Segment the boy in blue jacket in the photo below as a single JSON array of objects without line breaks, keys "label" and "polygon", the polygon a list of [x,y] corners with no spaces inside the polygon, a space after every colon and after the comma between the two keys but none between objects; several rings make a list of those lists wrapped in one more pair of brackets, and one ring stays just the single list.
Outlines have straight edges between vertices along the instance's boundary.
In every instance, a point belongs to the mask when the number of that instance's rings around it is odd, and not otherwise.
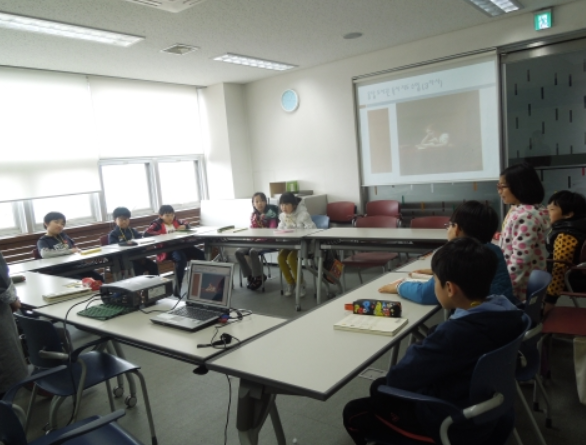
[{"label": "boy in blue jacket", "polygon": [[[498,259],[497,270],[491,285],[490,294],[503,295],[516,305],[520,303],[514,295],[511,280],[501,248],[491,242],[499,223],[497,214],[492,208],[477,201],[467,201],[458,207],[452,215],[447,228],[447,241],[457,238],[466,237],[472,237],[484,244],[494,252]],[[434,291],[435,282],[433,278],[424,283],[412,281],[399,280],[384,286],[378,290],[382,293],[398,294],[402,297],[420,304],[431,305],[439,304]],[[431,270],[417,270],[416,273],[431,274]]]},{"label": "boy in blue jacket", "polygon": [[[420,343],[409,347],[403,359],[389,371],[386,377],[377,380],[371,385],[370,397],[351,401],[344,408],[344,425],[356,444],[366,444],[365,437],[371,433],[383,434],[390,428],[404,435],[431,443],[440,443],[439,428],[446,414],[440,410],[396,398],[381,396],[376,389],[382,384],[443,399],[463,408],[469,406],[469,387],[474,368],[480,357],[509,343],[521,334],[524,328],[523,315],[508,299],[500,295],[490,295],[490,288],[497,266],[497,258],[491,250],[469,236],[452,240],[436,252],[432,260],[436,297],[444,309],[456,310],[453,315]],[[452,445],[484,444],[481,438],[486,437],[495,424],[489,423],[483,426],[468,424],[451,427],[448,432]]]}]

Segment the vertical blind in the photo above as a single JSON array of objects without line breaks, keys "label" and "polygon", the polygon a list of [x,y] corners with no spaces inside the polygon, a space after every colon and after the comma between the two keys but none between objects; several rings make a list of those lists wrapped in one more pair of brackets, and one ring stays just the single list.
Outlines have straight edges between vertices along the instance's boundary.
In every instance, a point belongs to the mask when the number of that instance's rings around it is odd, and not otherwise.
[{"label": "vertical blind", "polygon": [[92,109],[86,76],[2,67],[0,71],[0,147],[0,201],[9,201],[93,192],[100,190],[98,170],[98,155],[92,124]]},{"label": "vertical blind", "polygon": [[98,164],[99,158],[142,157],[169,155],[203,154],[196,87],[139,81],[5,67],[0,67],[0,202],[89,193],[101,190]]},{"label": "vertical blind", "polygon": [[203,153],[201,142],[197,94],[196,87],[141,81],[95,77],[90,76],[89,79],[95,116],[97,140],[99,146],[100,158],[141,157],[168,155],[190,155]]}]

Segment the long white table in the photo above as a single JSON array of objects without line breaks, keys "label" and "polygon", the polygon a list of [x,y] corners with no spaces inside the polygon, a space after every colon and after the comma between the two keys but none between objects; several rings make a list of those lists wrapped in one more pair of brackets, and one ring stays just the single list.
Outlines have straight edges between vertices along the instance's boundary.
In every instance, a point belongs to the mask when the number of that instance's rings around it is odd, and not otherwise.
[{"label": "long white table", "polygon": [[[153,324],[149,319],[157,313],[148,314],[138,311],[103,321],[80,316],[76,313],[87,307],[85,303],[72,308],[67,317],[67,323],[85,331],[101,336],[110,337],[116,341],[193,364],[201,364],[210,358],[226,351],[213,348],[197,348],[198,345],[209,344],[216,330],[214,326],[192,333],[169,327]],[[241,321],[231,323],[220,328],[216,341],[222,333],[227,333],[239,339],[243,342],[253,337],[278,326],[286,321],[281,318],[257,314],[244,317]],[[61,321],[65,320],[67,312],[74,304],[85,300],[81,299],[73,301],[68,301],[36,309],[35,312],[48,318]],[[178,301],[173,299],[164,299],[149,307],[144,311],[157,310],[170,310]],[[92,304],[101,304],[100,300]]]},{"label": "long white table", "polygon": [[51,304],[55,304],[44,299],[42,295],[47,293],[58,292],[65,290],[71,285],[80,283],[79,280],[57,276],[48,275],[34,272],[24,272],[21,274],[25,277],[25,281],[15,284],[17,294],[23,306],[27,309],[39,308]]},{"label": "long white table", "polygon": [[424,255],[407,264],[404,265],[394,270],[393,272],[399,272],[408,273],[412,272],[416,270],[425,269],[431,269],[431,261],[433,254],[433,252]]},{"label": "long white table", "polygon": [[[300,277],[302,269],[302,261],[308,257],[308,244],[307,240],[310,235],[324,231],[321,229],[299,229],[282,231],[278,229],[256,228],[249,228],[244,230],[230,231],[219,234],[204,234],[206,247],[206,252],[208,256],[212,246],[223,247],[243,247],[278,250],[283,249],[295,250],[299,251],[298,257],[297,276]],[[300,296],[300,280],[297,280],[295,299],[296,310],[301,311]]]},{"label": "long white table", "polygon": [[[341,250],[380,251],[416,252],[420,254],[438,247],[446,243],[446,229],[380,228],[351,228],[332,228],[308,236],[307,238],[315,241],[318,245],[316,249],[316,260],[318,267],[318,277],[323,277],[323,260],[321,252],[328,249]],[[321,284],[317,290],[317,303],[321,304]]]},{"label": "long white table", "polygon": [[[439,310],[440,306],[426,306],[417,304],[396,296],[378,294],[378,287],[405,276],[398,273],[389,273],[353,291],[316,308],[308,313],[253,341],[208,363],[207,367],[212,370],[240,378],[239,401],[237,415],[237,424],[241,444],[258,444],[258,433],[270,413],[279,444],[286,444],[275,403],[276,394],[305,396],[320,400],[326,400],[357,375],[366,367],[394,346],[398,346],[400,341]],[[409,320],[408,324],[394,337],[336,330],[332,327],[348,313],[343,305],[362,298],[367,298],[402,301],[403,316]]]}]

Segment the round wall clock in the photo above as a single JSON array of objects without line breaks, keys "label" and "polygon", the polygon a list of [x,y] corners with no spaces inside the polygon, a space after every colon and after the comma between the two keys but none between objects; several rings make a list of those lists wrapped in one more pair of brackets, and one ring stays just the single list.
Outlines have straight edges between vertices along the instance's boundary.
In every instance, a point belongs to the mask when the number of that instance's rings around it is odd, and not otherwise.
[{"label": "round wall clock", "polygon": [[299,96],[294,90],[290,89],[285,91],[284,91],[281,97],[281,105],[284,111],[289,112],[293,112],[298,108],[299,104]]}]

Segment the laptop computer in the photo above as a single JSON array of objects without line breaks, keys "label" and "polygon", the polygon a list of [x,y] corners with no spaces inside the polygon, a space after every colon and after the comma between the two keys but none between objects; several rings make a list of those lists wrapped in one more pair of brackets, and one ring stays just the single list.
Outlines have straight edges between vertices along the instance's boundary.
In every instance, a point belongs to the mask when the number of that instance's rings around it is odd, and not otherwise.
[{"label": "laptop computer", "polygon": [[188,289],[185,306],[168,312],[156,315],[150,319],[153,323],[190,331],[195,331],[206,327],[215,323],[220,316],[229,313],[231,300],[233,271],[234,265],[230,263],[223,263],[193,260],[189,263],[188,282]]}]

